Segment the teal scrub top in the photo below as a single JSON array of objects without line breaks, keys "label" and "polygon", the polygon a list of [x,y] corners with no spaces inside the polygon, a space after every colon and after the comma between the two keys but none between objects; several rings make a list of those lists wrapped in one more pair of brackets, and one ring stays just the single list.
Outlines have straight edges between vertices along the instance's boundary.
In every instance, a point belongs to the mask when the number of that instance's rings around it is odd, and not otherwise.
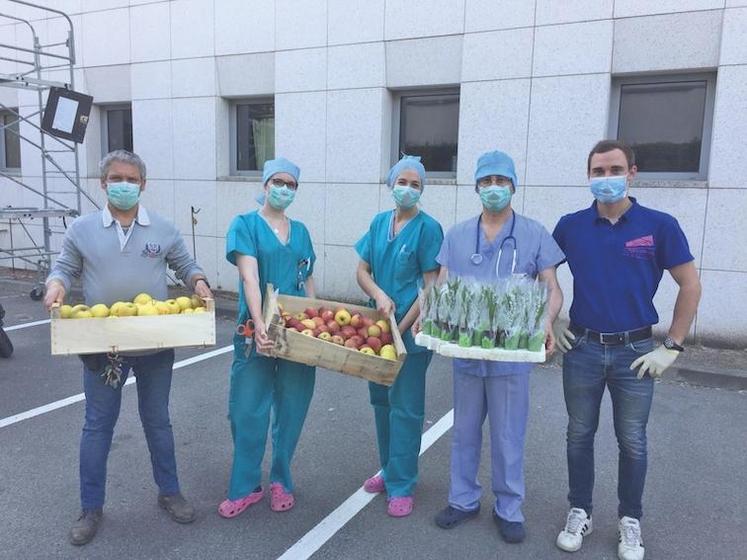
[{"label": "teal scrub top", "polygon": [[[440,265],[436,260],[443,240],[443,232],[440,224],[422,210],[406,224],[395,237],[392,233],[394,210],[383,212],[375,216],[367,233],[356,243],[355,248],[360,258],[370,266],[375,282],[395,303],[395,317],[398,322],[404,317],[418,296],[418,288],[423,286],[423,274],[438,269]],[[417,353],[427,350],[416,345],[409,329],[402,337],[408,353]],[[370,305],[376,305],[371,300]]]},{"label": "teal scrub top", "polygon": [[[257,258],[260,292],[264,298],[267,283],[272,283],[281,294],[297,296],[306,296],[304,281],[312,275],[316,258],[308,230],[303,223],[289,219],[289,237],[287,243],[283,244],[263,217],[256,211],[235,217],[226,234],[226,259],[235,266],[238,254]],[[243,282],[239,279],[239,321],[243,322],[250,318],[250,314],[244,293]]]}]

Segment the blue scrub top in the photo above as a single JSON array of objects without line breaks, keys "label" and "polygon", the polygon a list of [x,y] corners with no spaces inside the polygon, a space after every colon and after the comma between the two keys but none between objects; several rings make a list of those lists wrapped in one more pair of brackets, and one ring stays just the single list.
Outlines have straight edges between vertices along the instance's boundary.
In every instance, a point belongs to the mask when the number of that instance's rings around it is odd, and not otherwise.
[{"label": "blue scrub top", "polygon": [[[438,269],[440,264],[436,261],[443,239],[443,232],[440,223],[421,210],[394,236],[390,236],[394,215],[394,209],[380,213],[374,217],[367,233],[356,243],[355,248],[361,259],[371,267],[372,275],[376,283],[395,303],[395,317],[398,322],[402,319],[418,297],[418,288],[423,286],[423,274]],[[408,353],[418,353],[428,350],[415,344],[409,329],[402,337]],[[371,300],[370,305],[376,305]]]},{"label": "blue scrub top", "polygon": [[[256,210],[236,217],[231,224],[226,235],[226,259],[235,266],[238,254],[257,258],[260,289],[260,293],[264,296],[267,284],[271,283],[283,294],[297,296],[306,296],[304,281],[312,275],[316,258],[308,230],[303,223],[289,219],[289,238],[286,244],[282,243],[267,222]],[[251,317],[243,290],[243,282],[239,278],[239,321],[243,322]]]},{"label": "blue scrub top", "polygon": [[[512,219],[508,219],[501,230],[491,243],[487,240],[481,227],[478,233],[478,225],[479,215],[453,226],[447,234],[437,259],[439,263],[447,268],[450,276],[466,277],[485,282],[497,281],[496,267],[502,243],[503,249],[498,270],[501,278],[512,275],[513,251],[514,247],[511,239],[507,239],[510,232]],[[556,266],[564,260],[564,254],[548,231],[538,222],[514,212],[515,220],[513,235],[516,241],[516,274],[524,274],[531,278],[536,278],[541,271]],[[501,362],[465,359],[454,359],[454,371],[483,377],[522,374],[527,374],[533,367],[532,363]],[[483,258],[480,264],[474,264],[470,257],[477,251],[477,234],[481,235],[479,251]]]},{"label": "blue scrub top", "polygon": [[641,206],[631,197],[632,205],[615,224],[599,216],[595,201],[589,208],[562,217],[552,234],[565,253],[573,278],[573,301],[570,310],[570,319],[575,325],[601,332],[623,332],[657,324],[659,319],[653,301],[664,270],[689,262],[693,260],[687,240],[676,219],[670,215]]}]

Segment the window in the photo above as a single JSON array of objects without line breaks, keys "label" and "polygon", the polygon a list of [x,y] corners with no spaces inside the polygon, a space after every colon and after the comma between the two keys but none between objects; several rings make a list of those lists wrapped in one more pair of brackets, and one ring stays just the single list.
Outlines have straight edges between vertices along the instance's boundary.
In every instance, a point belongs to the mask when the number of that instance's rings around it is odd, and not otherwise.
[{"label": "window", "polygon": [[715,87],[715,75],[670,76],[627,78],[616,80],[613,84],[611,135],[626,143],[635,151],[637,168],[644,178],[661,179],[706,179]]},{"label": "window", "polygon": [[429,176],[442,177],[454,177],[456,173],[459,116],[459,90],[448,91],[402,93],[395,98],[395,142],[396,152],[392,155],[394,163],[404,154],[420,156]]},{"label": "window", "polygon": [[107,106],[102,108],[102,153],[105,154],[118,149],[123,149],[132,152],[133,148],[132,113],[131,105],[118,105],[116,106]]},{"label": "window", "polygon": [[0,170],[7,171],[20,171],[21,165],[20,134],[20,129],[19,125],[20,119],[17,113],[17,109],[11,109],[7,110],[0,110]]},{"label": "window", "polygon": [[231,107],[230,134],[231,138],[231,175],[260,175],[265,161],[274,158],[275,144],[274,101],[269,98],[259,100],[243,100],[232,102]]}]

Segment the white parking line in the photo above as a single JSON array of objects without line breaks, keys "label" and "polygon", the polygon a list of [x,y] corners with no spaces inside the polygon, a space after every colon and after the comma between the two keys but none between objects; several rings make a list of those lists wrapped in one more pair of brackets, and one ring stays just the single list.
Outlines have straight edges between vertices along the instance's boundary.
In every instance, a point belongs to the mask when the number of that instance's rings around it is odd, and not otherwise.
[{"label": "white parking line", "polygon": [[50,318],[45,320],[41,320],[28,323],[20,324],[7,327],[2,328],[7,332],[26,328],[50,323]]},{"label": "white parking line", "polygon": [[[280,560],[305,560],[309,558],[316,552],[331,538],[374,499],[377,495],[367,493],[361,487],[332,512],[300,539],[290,548],[277,559]],[[453,408],[427,431],[422,435],[420,456],[426,451],[452,427],[453,423]]]},{"label": "white parking line", "polygon": [[[70,405],[85,400],[85,393],[80,393],[9,417],[0,419],[0,429],[20,422]],[[228,345],[175,363],[173,367],[174,370],[224,354],[233,350],[233,345]],[[135,382],[136,378],[132,374],[125,383],[125,387]]]}]

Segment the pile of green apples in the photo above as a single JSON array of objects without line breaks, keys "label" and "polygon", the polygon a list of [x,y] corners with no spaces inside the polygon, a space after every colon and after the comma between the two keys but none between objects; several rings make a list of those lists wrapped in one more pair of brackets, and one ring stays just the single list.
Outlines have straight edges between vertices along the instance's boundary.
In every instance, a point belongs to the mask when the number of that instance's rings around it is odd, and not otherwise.
[{"label": "pile of green apples", "polygon": [[89,306],[82,304],[72,305],[61,305],[60,310],[60,318],[65,319],[108,318],[142,316],[203,313],[207,312],[202,299],[195,295],[191,297],[183,296],[163,301],[156,300],[146,293],[139,293],[131,302],[119,301],[113,303],[110,307],[102,303]]}]

